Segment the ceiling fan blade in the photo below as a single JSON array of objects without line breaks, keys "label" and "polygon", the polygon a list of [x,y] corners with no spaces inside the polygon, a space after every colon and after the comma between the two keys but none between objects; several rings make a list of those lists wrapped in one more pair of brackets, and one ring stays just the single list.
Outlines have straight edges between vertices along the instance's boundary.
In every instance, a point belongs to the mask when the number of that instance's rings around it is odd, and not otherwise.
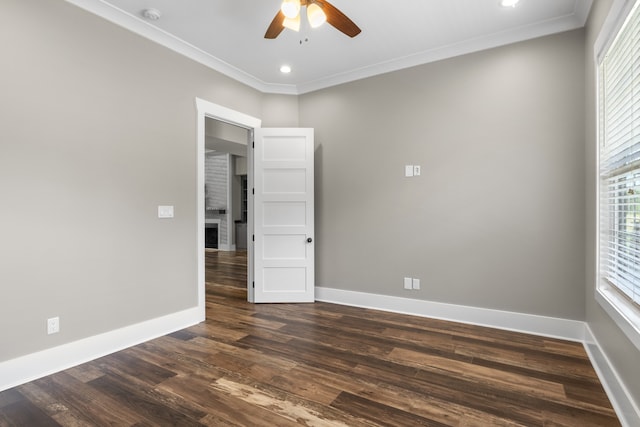
[{"label": "ceiling fan blade", "polygon": [[327,22],[343,33],[352,38],[358,35],[362,30],[350,19],[343,13],[334,6],[325,0],[314,0],[323,10],[327,18]]},{"label": "ceiling fan blade", "polygon": [[283,23],[286,16],[279,10],[275,17],[268,28],[263,38],[270,39],[274,39],[282,32],[284,28]]}]

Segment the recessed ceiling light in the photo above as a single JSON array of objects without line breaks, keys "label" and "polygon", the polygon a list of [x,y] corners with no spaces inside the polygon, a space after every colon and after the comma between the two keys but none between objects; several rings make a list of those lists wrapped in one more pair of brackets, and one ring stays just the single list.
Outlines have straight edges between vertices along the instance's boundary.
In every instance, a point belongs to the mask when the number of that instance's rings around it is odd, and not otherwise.
[{"label": "recessed ceiling light", "polygon": [[280,68],[280,72],[284,74],[287,74],[291,72],[292,70],[290,66],[288,65],[282,65]]},{"label": "recessed ceiling light", "polygon": [[518,4],[520,0],[501,0],[500,4],[504,7],[514,7]]}]

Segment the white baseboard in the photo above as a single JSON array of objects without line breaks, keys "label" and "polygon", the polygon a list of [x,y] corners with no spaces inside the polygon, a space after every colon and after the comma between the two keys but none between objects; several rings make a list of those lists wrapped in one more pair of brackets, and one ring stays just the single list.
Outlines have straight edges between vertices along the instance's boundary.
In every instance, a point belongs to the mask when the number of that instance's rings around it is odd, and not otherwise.
[{"label": "white baseboard", "polygon": [[585,322],[512,312],[457,305],[376,294],[348,291],[323,287],[316,287],[316,300],[344,305],[367,308],[483,326],[573,341],[582,342],[604,388],[620,421],[624,427],[640,426],[640,411],[631,398],[626,388]]},{"label": "white baseboard", "polygon": [[599,344],[588,325],[585,325],[585,337],[584,346],[603,386],[623,426],[627,427],[640,426],[640,408],[629,398],[630,394],[606,355],[602,350]]},{"label": "white baseboard", "polygon": [[584,342],[585,334],[584,322],[571,320],[497,310],[458,305],[406,298],[321,287],[316,287],[316,300],[340,304],[433,318],[477,325],[574,341]]},{"label": "white baseboard", "polygon": [[198,307],[190,309],[153,319],[137,324],[83,339],[59,346],[6,361],[0,363],[0,391],[64,370],[109,354],[176,331],[204,321],[203,310]]}]

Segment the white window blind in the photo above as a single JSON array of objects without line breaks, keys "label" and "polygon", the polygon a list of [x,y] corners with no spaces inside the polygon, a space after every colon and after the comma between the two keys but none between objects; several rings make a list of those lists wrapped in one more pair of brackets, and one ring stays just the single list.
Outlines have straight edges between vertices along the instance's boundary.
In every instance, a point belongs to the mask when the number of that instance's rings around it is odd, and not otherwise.
[{"label": "white window blind", "polygon": [[601,276],[635,304],[640,304],[640,10],[638,6],[640,2],[636,3],[630,14],[600,63],[600,187],[601,191],[600,208],[600,246]]}]

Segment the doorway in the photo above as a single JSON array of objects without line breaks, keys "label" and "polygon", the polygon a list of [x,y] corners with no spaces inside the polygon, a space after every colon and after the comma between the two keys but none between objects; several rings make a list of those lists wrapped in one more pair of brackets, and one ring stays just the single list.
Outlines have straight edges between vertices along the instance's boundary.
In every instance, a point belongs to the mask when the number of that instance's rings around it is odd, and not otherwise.
[{"label": "doorway", "polygon": [[247,235],[252,237],[247,252],[247,300],[252,303],[295,302],[315,302],[314,255],[314,141],[313,128],[261,128],[261,120],[196,98],[198,110],[197,179],[197,194],[198,306],[202,320],[206,320],[205,284],[204,229],[205,219],[204,162],[207,118],[247,130],[252,149],[247,150],[247,187],[252,189],[247,201]]},{"label": "doorway", "polygon": [[247,300],[247,201],[247,159],[250,135],[249,130],[211,118],[205,117],[205,280],[208,293],[216,289],[233,289],[233,296]]},{"label": "doorway", "polygon": [[[254,129],[261,127],[261,120],[216,104],[197,98],[196,97],[197,118],[197,192],[196,199],[197,221],[197,278],[199,315],[204,322],[206,318],[205,287],[205,225],[206,213],[205,177],[206,129],[208,119],[240,128],[248,135],[247,146],[253,134]],[[249,285],[253,278],[253,252],[252,245],[247,245],[247,298],[249,302],[253,302],[253,289]],[[247,200],[247,236],[253,235],[253,207],[252,200],[249,196]],[[253,185],[252,163],[253,165],[252,150],[247,150],[247,185],[250,189]]]},{"label": "doorway", "polygon": [[[232,124],[226,123],[213,118],[205,117],[205,126],[205,246],[209,249],[214,248],[223,251],[233,251],[239,249],[247,250],[246,231],[248,217],[247,178],[248,169],[247,160],[250,135],[250,131]],[[208,243],[207,236],[211,238]]]}]

